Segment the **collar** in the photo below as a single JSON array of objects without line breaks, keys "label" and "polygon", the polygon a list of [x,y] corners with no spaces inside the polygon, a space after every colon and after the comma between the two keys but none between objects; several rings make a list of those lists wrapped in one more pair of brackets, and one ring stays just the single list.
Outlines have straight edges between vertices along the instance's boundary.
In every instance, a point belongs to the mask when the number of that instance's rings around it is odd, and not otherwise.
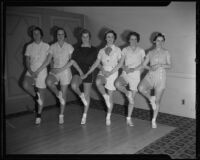
[{"label": "collar", "polygon": [[115,49],[115,45],[114,44],[110,46],[106,45],[105,48],[107,47],[111,47],[113,51]]}]

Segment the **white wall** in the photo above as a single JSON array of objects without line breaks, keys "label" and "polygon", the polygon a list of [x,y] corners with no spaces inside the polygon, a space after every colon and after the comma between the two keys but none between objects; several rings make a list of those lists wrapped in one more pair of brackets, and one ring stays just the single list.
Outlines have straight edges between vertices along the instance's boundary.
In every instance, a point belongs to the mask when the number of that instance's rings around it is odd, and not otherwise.
[{"label": "white wall", "polygon": [[[93,45],[98,46],[101,42],[98,35],[102,28],[109,28],[115,30],[118,34],[117,45],[122,45],[125,43],[121,37],[125,30],[132,30],[140,33],[141,37],[140,46],[146,49],[151,48],[150,35],[155,31],[160,31],[166,35],[165,47],[170,51],[172,59],[172,68],[168,72],[167,85],[166,90],[163,96],[160,112],[168,113],[193,118],[195,118],[195,83],[196,71],[195,64],[196,38],[196,2],[172,2],[169,6],[165,7],[61,7],[53,8],[69,12],[85,14],[85,27],[91,31],[92,35],[92,41]],[[136,100],[136,107],[146,109],[150,109],[141,95],[137,95]],[[115,95],[115,103],[123,104],[124,100],[118,91]],[[93,98],[99,99],[100,97],[94,91]],[[185,104],[181,104],[184,98]]]}]

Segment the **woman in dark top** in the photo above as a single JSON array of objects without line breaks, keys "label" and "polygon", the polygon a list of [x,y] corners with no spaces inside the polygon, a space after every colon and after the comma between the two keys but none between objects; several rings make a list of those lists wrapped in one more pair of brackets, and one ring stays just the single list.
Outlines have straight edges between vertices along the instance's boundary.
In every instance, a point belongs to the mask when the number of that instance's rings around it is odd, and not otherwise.
[{"label": "woman in dark top", "polygon": [[[97,57],[97,50],[95,47],[91,46],[91,41],[90,43],[91,38],[91,34],[88,30],[84,29],[81,33],[81,39],[82,43],[79,47],[75,48],[72,58],[78,65],[81,69],[84,75],[87,72],[92,64],[93,64]],[[73,77],[71,82],[71,86],[73,90],[81,99],[84,105],[84,112],[82,117],[81,124],[85,124],[86,122],[87,114],[90,102],[90,93],[93,80],[93,76],[91,73],[86,79],[82,80],[79,73],[77,71],[73,70],[72,69]],[[84,93],[81,92],[80,87],[80,86],[83,82],[83,91]]]}]

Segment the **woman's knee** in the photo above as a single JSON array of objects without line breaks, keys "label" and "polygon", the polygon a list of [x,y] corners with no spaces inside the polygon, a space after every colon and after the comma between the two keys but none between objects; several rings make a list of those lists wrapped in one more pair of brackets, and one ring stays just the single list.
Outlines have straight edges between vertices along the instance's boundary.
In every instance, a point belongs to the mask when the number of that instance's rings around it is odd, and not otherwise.
[{"label": "woman's knee", "polygon": [[22,84],[24,89],[27,89],[29,86],[28,82],[26,81],[28,80],[24,80]]},{"label": "woman's knee", "polygon": [[53,85],[53,80],[49,77],[47,77],[46,82],[47,86],[50,87]]},{"label": "woman's knee", "polygon": [[145,91],[144,86],[140,84],[139,86],[138,84],[138,88],[139,92],[143,93]]},{"label": "woman's knee", "polygon": [[102,80],[98,78],[96,80],[96,86],[98,86],[102,85]]},{"label": "woman's knee", "polygon": [[116,80],[114,84],[116,88],[120,88],[121,84],[120,81]]},{"label": "woman's knee", "polygon": [[72,90],[77,90],[78,86],[76,83],[72,82],[71,85]]}]

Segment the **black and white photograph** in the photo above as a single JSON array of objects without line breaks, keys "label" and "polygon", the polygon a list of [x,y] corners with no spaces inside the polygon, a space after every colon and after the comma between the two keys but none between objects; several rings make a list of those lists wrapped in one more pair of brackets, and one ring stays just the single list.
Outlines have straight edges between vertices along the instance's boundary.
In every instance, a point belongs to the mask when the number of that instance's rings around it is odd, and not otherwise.
[{"label": "black and white photograph", "polygon": [[12,5],[5,6],[4,21],[4,30],[3,69],[4,103],[2,107],[4,124],[3,131],[3,150],[5,156],[31,156],[46,155],[50,156],[68,155],[83,156],[102,155],[106,156],[113,155],[117,157],[123,155],[133,157],[149,155],[175,159],[194,159],[200,156],[196,152],[196,111],[196,62],[197,27],[196,23],[197,1],[172,1],[164,5],[115,5],[101,6],[39,5],[28,6]]}]

